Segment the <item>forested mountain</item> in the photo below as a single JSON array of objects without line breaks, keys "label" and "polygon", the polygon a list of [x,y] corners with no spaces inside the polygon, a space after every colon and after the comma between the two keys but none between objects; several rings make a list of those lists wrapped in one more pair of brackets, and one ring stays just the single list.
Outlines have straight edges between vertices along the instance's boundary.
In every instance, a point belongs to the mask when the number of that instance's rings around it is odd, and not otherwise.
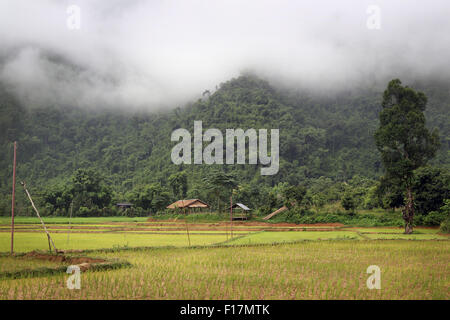
[{"label": "forested mountain", "polygon": [[[321,181],[347,182],[356,177],[360,179],[377,179],[383,172],[379,154],[375,146],[373,135],[377,127],[383,88],[348,91],[331,94],[325,97],[305,90],[279,89],[265,81],[250,75],[244,75],[220,85],[215,92],[185,106],[166,111],[150,112],[142,111],[106,110],[93,106],[90,110],[69,106],[28,107],[21,105],[17,99],[3,87],[0,88],[0,185],[2,200],[0,204],[0,214],[9,211],[12,179],[12,141],[18,140],[18,181],[25,180],[36,197],[45,197],[47,191],[57,189],[69,185],[76,170],[80,168],[91,169],[103,177],[106,186],[113,191],[113,200],[130,201],[147,188],[158,186],[162,204],[177,197],[170,185],[168,177],[182,170],[187,174],[187,198],[212,198],[202,185],[203,181],[212,170],[222,170],[228,173],[233,173],[238,183],[248,187],[254,194],[258,194],[256,187],[272,187],[281,182],[297,185]],[[224,132],[228,128],[280,129],[280,169],[277,175],[261,176],[257,165],[176,165],[171,162],[171,149],[177,143],[169,141],[172,131],[178,128],[185,128],[192,132],[194,120],[203,120],[203,129],[217,128]],[[424,92],[428,98],[426,114],[428,127],[438,127],[442,145],[437,157],[432,161],[434,165],[448,168],[450,164],[450,85],[441,81],[427,81],[408,85]]]}]

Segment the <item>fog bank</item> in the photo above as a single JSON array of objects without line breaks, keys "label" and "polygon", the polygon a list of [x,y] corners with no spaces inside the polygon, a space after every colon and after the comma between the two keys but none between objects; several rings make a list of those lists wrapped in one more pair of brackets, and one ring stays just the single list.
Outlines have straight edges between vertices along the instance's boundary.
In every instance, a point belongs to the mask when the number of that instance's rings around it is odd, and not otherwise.
[{"label": "fog bank", "polygon": [[0,81],[15,91],[26,105],[53,104],[77,105],[89,108],[104,107],[154,109],[179,106],[191,99],[198,98],[205,89],[213,91],[218,84],[249,70],[272,81],[294,87],[343,89],[357,85],[376,85],[390,78],[401,77],[410,80],[428,76],[449,78],[450,35],[450,3],[446,1],[331,1],[244,0],[117,1],[79,0],[67,1],[45,0],[39,1],[17,0],[1,0],[0,8]]}]

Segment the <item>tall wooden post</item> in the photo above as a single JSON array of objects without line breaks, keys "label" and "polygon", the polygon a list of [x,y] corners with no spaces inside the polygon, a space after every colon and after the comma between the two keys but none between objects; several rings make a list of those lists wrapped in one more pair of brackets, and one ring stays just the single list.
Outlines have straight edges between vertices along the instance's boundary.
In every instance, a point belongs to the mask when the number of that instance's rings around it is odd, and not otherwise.
[{"label": "tall wooden post", "polygon": [[187,218],[186,220],[185,218],[185,222],[187,234],[189,247],[191,246],[190,237],[188,226]]},{"label": "tall wooden post", "polygon": [[13,170],[13,180],[12,193],[11,220],[11,256],[14,252],[14,219],[15,199],[15,195],[16,175],[16,156],[17,144],[18,143],[14,142],[14,151]]},{"label": "tall wooden post", "polygon": [[232,231],[233,223],[233,210],[232,195],[230,197],[230,237],[232,240],[233,236],[233,229]]},{"label": "tall wooden post", "polygon": [[71,226],[71,222],[73,210],[73,199],[71,202],[70,209],[69,226],[69,228],[67,238],[67,247],[69,246],[69,242],[70,234],[72,228]]}]

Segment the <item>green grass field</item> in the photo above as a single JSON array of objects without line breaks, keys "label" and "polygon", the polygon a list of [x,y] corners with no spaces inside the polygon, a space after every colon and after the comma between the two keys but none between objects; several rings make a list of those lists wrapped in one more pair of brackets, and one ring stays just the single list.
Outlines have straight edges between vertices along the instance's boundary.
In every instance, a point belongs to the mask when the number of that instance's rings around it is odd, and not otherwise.
[{"label": "green grass field", "polygon": [[[97,223],[120,222],[143,222],[147,221],[148,217],[132,217],[134,218],[126,217],[75,217],[70,219],[69,217],[43,217],[44,223],[55,224],[67,224],[70,222],[73,224],[80,224],[84,223],[93,224]],[[31,217],[15,216],[15,224],[40,224],[39,218],[35,216]],[[11,217],[0,217],[0,225],[10,225],[11,221]]]},{"label": "green grass field", "polygon": [[[248,226],[242,224],[233,226],[234,239],[230,240],[230,230],[229,225],[222,225],[203,223],[189,224],[189,238],[187,234],[185,223],[169,222],[161,226],[160,222],[140,224],[136,222],[123,220],[118,224],[110,224],[110,220],[102,224],[94,217],[91,225],[87,222],[68,225],[59,221],[47,221],[47,226],[57,248],[62,250],[107,249],[125,247],[154,247],[169,246],[182,247],[192,245],[209,245],[226,242],[227,245],[244,244],[263,244],[293,242],[304,240],[320,240],[343,239],[360,240],[393,239],[416,240],[447,240],[449,236],[438,234],[438,229],[422,228],[416,228],[414,233],[410,235],[404,235],[400,228],[339,228],[332,231],[313,231],[318,227],[284,227],[268,225],[265,231],[258,231],[263,227],[254,225]],[[14,248],[16,252],[26,252],[34,250],[48,250],[47,238],[40,224],[28,224],[16,225]],[[0,252],[8,252],[10,248],[10,225],[0,225]]]},{"label": "green grass field", "polygon": [[[139,247],[162,246],[188,246],[188,238],[186,234],[167,235],[165,234],[152,234],[148,235],[144,234],[125,233],[121,234],[107,233],[71,233],[68,242],[66,233],[53,233],[51,236],[57,248],[67,250],[96,249],[108,249],[122,247]],[[42,232],[28,233],[23,233],[17,232],[15,235],[15,252],[26,252],[34,250],[48,250],[48,243],[46,235]],[[207,245],[227,240],[225,235],[217,235],[201,234],[203,235],[191,234],[190,239],[192,245]],[[9,250],[10,246],[10,233],[0,233],[0,251],[4,252]]]},{"label": "green grass field", "polygon": [[[450,299],[449,287],[450,275],[448,262],[450,258],[448,242],[390,240],[386,241],[375,240],[371,241],[316,241],[279,245],[206,248],[169,248],[93,253],[96,257],[100,254],[108,258],[120,258],[132,263],[132,268],[95,272],[81,273],[81,290],[69,290],[64,286],[68,275],[62,274],[48,277],[7,280],[0,281],[0,298],[5,299],[258,299]],[[381,270],[381,290],[369,290],[366,286],[367,275],[366,270],[369,265],[378,265]]]},{"label": "green grass field", "polygon": [[[5,278],[0,280],[0,299],[450,299],[450,271],[450,247],[449,236],[440,234],[438,229],[418,228],[410,235],[402,235],[402,228],[367,228],[339,227],[321,231],[323,227],[313,225],[305,227],[236,223],[233,227],[234,238],[230,240],[230,225],[225,223],[197,222],[188,224],[190,248],[185,223],[177,221],[151,221],[123,218],[113,221],[109,218],[77,218],[71,221],[71,231],[65,218],[44,218],[58,249],[91,250],[82,254],[109,259],[118,259],[130,262],[132,267],[105,271],[87,271],[82,274],[82,290],[69,290],[64,286],[68,275],[63,273],[38,277],[27,277],[13,280]],[[0,229],[0,261],[0,273],[47,267],[62,266],[60,263],[21,257],[11,258],[6,253],[10,248],[9,221],[3,220]],[[15,251],[48,250],[47,238],[38,222],[30,218],[17,219],[15,238]],[[382,290],[369,290],[366,286],[366,268],[371,265],[379,265],[382,276]]]},{"label": "green grass field", "polygon": [[[403,234],[404,232],[404,228],[397,228],[393,227],[389,228],[384,227],[362,228],[358,227],[356,228],[343,228],[346,230],[356,231],[364,234],[368,233],[369,234],[373,233],[390,234]],[[413,229],[413,234],[436,234],[440,231],[439,230],[438,228],[433,228],[417,227]]]},{"label": "green grass field", "polygon": [[302,232],[263,232],[247,235],[228,242],[229,245],[238,244],[264,244],[289,242],[293,242],[303,240],[319,240],[342,239],[362,239],[358,234],[354,232],[340,231],[306,231]]},{"label": "green grass field", "polygon": [[50,261],[24,258],[19,259],[8,256],[0,256],[0,273],[3,272],[19,271],[27,269],[33,269],[45,267],[55,267],[63,264],[55,262]]}]

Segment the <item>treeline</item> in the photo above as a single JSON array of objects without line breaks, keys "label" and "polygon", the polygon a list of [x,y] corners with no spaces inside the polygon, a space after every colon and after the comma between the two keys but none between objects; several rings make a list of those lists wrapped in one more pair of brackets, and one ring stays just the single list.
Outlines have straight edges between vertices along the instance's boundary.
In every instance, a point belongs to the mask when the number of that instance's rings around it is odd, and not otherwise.
[{"label": "treeline", "polygon": [[[387,208],[400,208],[403,204],[403,193],[390,184],[382,184],[383,167],[373,137],[378,125],[378,115],[381,109],[381,90],[369,89],[330,95],[326,97],[307,92],[274,89],[266,81],[250,76],[243,76],[225,83],[209,97],[183,107],[164,112],[131,112],[95,109],[86,110],[71,106],[24,107],[0,85],[0,172],[3,177],[0,181],[0,214],[9,215],[12,165],[12,141],[18,140],[18,181],[24,179],[45,214],[68,215],[71,207],[74,215],[112,215],[119,214],[148,215],[163,211],[168,204],[180,198],[199,198],[209,203],[214,211],[221,210],[228,204],[231,190],[235,189],[235,199],[248,205],[262,215],[277,209],[285,203],[284,188],[300,186],[306,190],[299,207],[312,212],[341,201],[349,208],[348,214],[354,209]],[[280,129],[280,172],[274,176],[261,176],[257,165],[202,166],[174,165],[170,159],[170,151],[174,144],[170,140],[171,132],[177,128],[185,128],[192,131],[194,120],[202,120],[204,128]],[[450,163],[450,93],[446,84],[428,82],[416,85],[428,94],[429,102],[426,112],[427,126],[440,128],[441,148],[429,167],[420,169],[416,190],[428,190],[429,194],[416,194],[418,212],[424,216],[437,211],[444,205],[442,199],[448,198],[448,170]],[[19,214],[32,214],[29,205],[18,187],[17,198]],[[134,204],[134,210],[122,211],[115,208],[116,202],[130,202]]]},{"label": "treeline", "polygon": [[[219,170],[214,171],[200,181],[190,181],[186,170],[170,175],[168,187],[157,183],[139,186],[125,194],[125,198],[133,204],[132,209],[120,209],[115,205],[123,200],[123,195],[114,191],[108,186],[96,171],[88,169],[79,169],[73,175],[70,183],[45,189],[39,199],[40,210],[42,215],[87,217],[92,216],[148,216],[175,212],[165,208],[168,204],[179,199],[199,198],[207,202],[211,207],[211,211],[225,213],[232,195],[235,202],[241,202],[253,209],[253,216],[262,217],[285,205],[290,210],[277,216],[273,222],[283,221],[297,223],[323,223],[327,222],[356,223],[360,225],[402,225],[398,208],[404,206],[404,195],[400,188],[386,190],[383,181],[356,176],[345,182],[337,182],[325,177],[310,180],[306,183],[298,185],[291,185],[287,182],[279,183],[272,187],[253,183],[242,183],[232,174],[227,174]],[[432,167],[425,167],[417,170],[413,188],[417,213],[415,225],[439,225],[449,216],[450,202],[450,174],[445,170]],[[377,208],[388,209],[393,212],[376,216],[370,214],[356,215],[356,211],[376,209]],[[20,213],[24,215],[35,215],[29,206]]]}]

